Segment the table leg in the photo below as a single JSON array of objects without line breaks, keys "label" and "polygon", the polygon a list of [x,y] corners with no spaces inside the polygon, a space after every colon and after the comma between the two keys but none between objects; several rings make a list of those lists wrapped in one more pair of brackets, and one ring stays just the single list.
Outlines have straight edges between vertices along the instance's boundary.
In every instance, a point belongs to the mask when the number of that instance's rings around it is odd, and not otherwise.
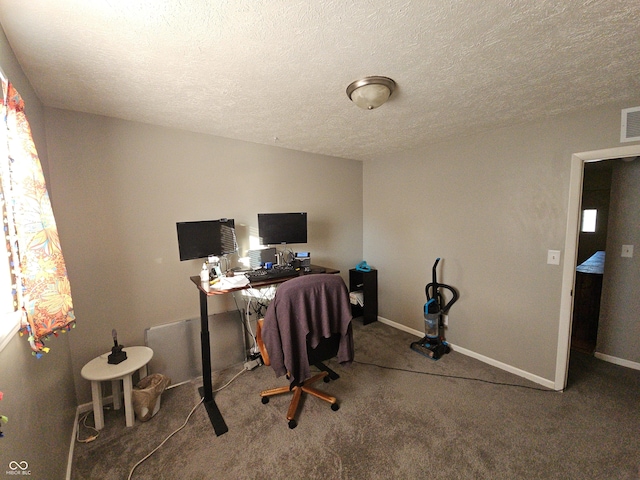
[{"label": "table leg", "polygon": [[228,428],[217,406],[213,397],[210,344],[210,338],[208,322],[208,317],[207,294],[200,290],[201,335],[202,370],[203,372],[203,386],[199,388],[199,393],[204,397],[203,401],[216,435],[219,436],[227,432]]},{"label": "table leg", "polygon": [[104,428],[103,403],[101,387],[100,381],[91,381],[92,399],[94,415],[94,421],[96,430],[100,430]]},{"label": "table leg", "polygon": [[126,427],[133,427],[135,422],[134,417],[134,413],[132,405],[132,375],[130,374],[123,377],[124,400],[126,423]]},{"label": "table leg", "polygon": [[118,380],[112,380],[112,388],[113,406],[114,410],[118,410],[120,409],[122,405],[121,400],[121,396],[120,379],[116,379]]},{"label": "table leg", "polygon": [[146,363],[145,365],[140,368],[139,371],[139,380],[141,380],[147,376],[148,375],[148,371]]}]

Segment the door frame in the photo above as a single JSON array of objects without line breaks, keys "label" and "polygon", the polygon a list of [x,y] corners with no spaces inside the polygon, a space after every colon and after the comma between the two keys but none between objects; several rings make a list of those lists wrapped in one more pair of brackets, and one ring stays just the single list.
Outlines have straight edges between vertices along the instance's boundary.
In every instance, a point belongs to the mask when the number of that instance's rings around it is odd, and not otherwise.
[{"label": "door frame", "polygon": [[562,390],[567,386],[573,309],[573,291],[575,287],[575,271],[577,259],[577,248],[578,244],[583,181],[584,163],[603,160],[636,156],[640,156],[640,144],[577,153],[572,154],[571,163],[569,193],[562,279],[558,342],[557,349],[556,372],[554,386],[554,390]]}]

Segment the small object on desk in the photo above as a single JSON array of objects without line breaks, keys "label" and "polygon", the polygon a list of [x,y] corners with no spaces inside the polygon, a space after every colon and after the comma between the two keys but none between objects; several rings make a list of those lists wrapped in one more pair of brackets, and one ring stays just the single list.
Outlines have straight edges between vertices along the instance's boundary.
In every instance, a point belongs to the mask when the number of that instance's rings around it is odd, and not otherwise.
[{"label": "small object on desk", "polygon": [[311,263],[310,252],[296,252],[295,255],[295,260],[294,260],[299,268],[303,268],[307,273],[312,271],[311,267]]},{"label": "small object on desk", "polygon": [[208,268],[206,263],[203,263],[202,268],[200,274],[201,287],[205,292],[209,292],[210,284],[210,273],[209,268]]},{"label": "small object on desk", "polygon": [[112,334],[114,345],[112,348],[112,353],[108,355],[108,364],[118,364],[122,362],[127,359],[127,355],[125,351],[123,351],[123,346],[118,344],[117,337],[117,333],[115,329],[113,329]]}]

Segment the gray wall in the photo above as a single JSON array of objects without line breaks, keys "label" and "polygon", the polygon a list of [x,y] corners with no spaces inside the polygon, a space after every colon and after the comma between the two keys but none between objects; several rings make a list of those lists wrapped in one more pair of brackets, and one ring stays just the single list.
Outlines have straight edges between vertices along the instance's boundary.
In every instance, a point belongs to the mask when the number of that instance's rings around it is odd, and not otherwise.
[{"label": "gray wall", "polygon": [[482,357],[507,365],[538,378],[553,381],[555,376],[563,266],[546,265],[547,250],[564,250],[566,234],[571,154],[619,146],[620,110],[629,104],[554,118],[541,122],[518,125],[470,137],[466,137],[364,163],[364,258],[379,269],[379,315],[416,331],[423,332],[424,285],[431,280],[431,267],[436,257],[442,257],[438,280],[460,289],[460,300],[450,311],[447,335],[450,342]]},{"label": "gray wall", "polygon": [[[27,462],[31,471],[31,478],[65,478],[67,459],[75,415],[76,401],[71,364],[69,337],[74,336],[73,332],[49,340],[47,345],[51,347],[50,353],[37,360],[31,354],[31,350],[25,338],[16,335],[0,353],[0,389],[4,394],[4,398],[0,403],[0,413],[9,417],[9,422],[1,428],[6,436],[0,440],[0,472],[5,472],[10,461]],[[0,30],[0,66],[23,98],[27,115],[45,175],[48,179],[47,157],[42,106],[17,62],[2,30]]]},{"label": "gray wall", "polygon": [[[116,328],[123,345],[144,344],[144,328],[199,317],[198,291],[188,277],[199,274],[201,260],[179,262],[175,222],[226,217],[235,219],[241,245],[246,249],[251,234],[256,234],[258,212],[308,211],[308,244],[299,247],[310,250],[313,263],[340,269],[346,279],[349,269],[362,259],[362,162],[339,159],[98,116],[48,108],[46,118],[51,178],[59,233],[65,252],[78,324],[70,338],[77,394],[80,404],[90,400],[90,385],[78,375],[84,363],[111,348],[111,329]],[[235,309],[229,295],[209,299],[210,313]],[[211,335],[214,352],[226,350],[215,346],[228,333],[214,330]],[[237,345],[239,357],[227,361],[227,366],[242,359],[242,345]]]},{"label": "gray wall", "polygon": [[[640,335],[640,267],[640,159],[629,163],[621,161],[615,163],[612,175],[606,258],[596,352],[602,354],[640,364],[640,346],[638,342]],[[634,245],[633,258],[621,257],[622,245]]]}]

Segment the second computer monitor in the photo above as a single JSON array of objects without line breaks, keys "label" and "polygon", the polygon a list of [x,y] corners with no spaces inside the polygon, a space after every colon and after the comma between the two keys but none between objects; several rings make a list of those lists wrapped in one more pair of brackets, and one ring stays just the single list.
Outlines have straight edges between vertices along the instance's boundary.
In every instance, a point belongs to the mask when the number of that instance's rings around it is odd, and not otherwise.
[{"label": "second computer monitor", "polygon": [[307,243],[307,212],[296,212],[294,213],[258,213],[258,233],[261,245],[300,244]]},{"label": "second computer monitor", "polygon": [[215,220],[184,222],[176,222],[178,240],[179,256],[181,261],[194,259],[206,258],[209,256],[221,256],[236,252],[238,248],[235,234],[234,219],[225,219]]}]

